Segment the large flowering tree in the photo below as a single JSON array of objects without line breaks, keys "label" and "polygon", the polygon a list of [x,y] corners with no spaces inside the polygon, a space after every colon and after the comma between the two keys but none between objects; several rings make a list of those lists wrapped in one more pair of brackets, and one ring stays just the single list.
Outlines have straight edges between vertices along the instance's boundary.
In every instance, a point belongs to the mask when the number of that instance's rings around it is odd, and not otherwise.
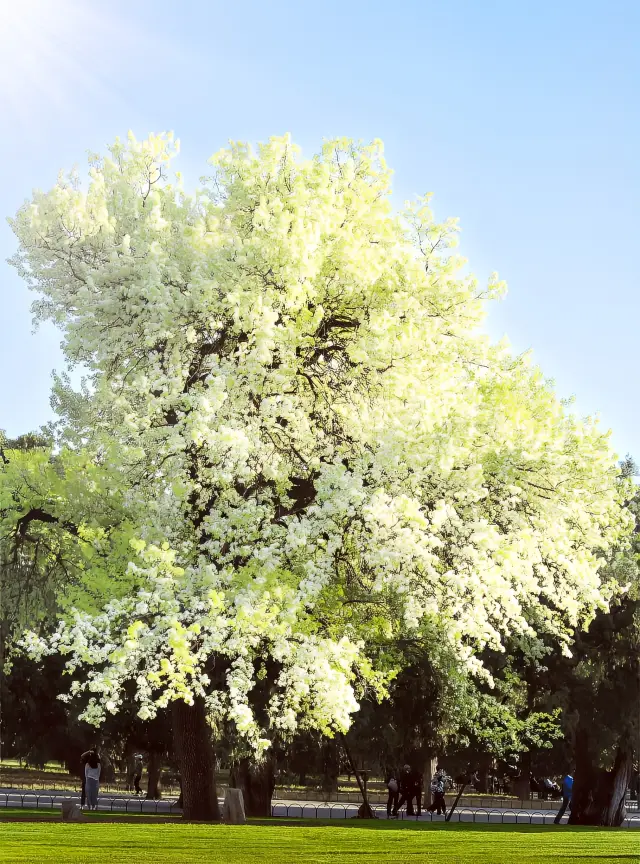
[{"label": "large flowering tree", "polygon": [[[134,681],[141,717],[171,703],[182,761],[186,811],[205,816],[194,784],[205,760],[193,755],[206,717],[223,716],[259,754],[274,736],[307,725],[329,732],[346,729],[355,711],[357,680],[381,684],[366,652],[367,639],[424,628],[437,632],[471,674],[484,674],[479,655],[485,648],[501,649],[505,633],[533,647],[543,634],[568,651],[573,630],[604,604],[611,589],[599,580],[600,556],[625,530],[614,458],[604,433],[566,412],[536,369],[481,333],[485,301],[503,290],[495,277],[481,289],[455,254],[456,222],[435,223],[426,198],[396,215],[390,205],[390,178],[379,141],[366,148],[344,140],[327,142],[318,156],[304,161],[288,138],[274,138],[256,152],[237,144],[213,157],[214,173],[190,196],[169,169],[177,147],[170,135],[116,143],[105,157],[92,157],[88,186],[74,173],[22,207],[12,224],[20,245],[15,264],[39,297],[35,314],[59,324],[66,358],[89,369],[83,394],[57,383],[61,446],[89,453],[117,484],[138,525],[128,570],[135,590],[107,603],[99,616],[75,612],[46,646],[31,635],[31,650],[63,650],[72,668],[89,669],[82,685],[93,694],[87,716],[96,721],[119,708],[125,683]],[[260,712],[251,702],[262,692]]]}]

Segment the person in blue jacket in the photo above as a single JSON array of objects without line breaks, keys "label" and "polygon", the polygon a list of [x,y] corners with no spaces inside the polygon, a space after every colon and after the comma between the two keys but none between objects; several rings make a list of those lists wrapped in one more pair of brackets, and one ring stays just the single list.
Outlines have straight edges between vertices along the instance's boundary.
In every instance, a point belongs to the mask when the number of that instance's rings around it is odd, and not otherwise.
[{"label": "person in blue jacket", "polygon": [[573,777],[571,774],[567,774],[563,779],[562,784],[562,803],[553,824],[559,824],[566,810],[570,806],[572,794],[573,782]]}]

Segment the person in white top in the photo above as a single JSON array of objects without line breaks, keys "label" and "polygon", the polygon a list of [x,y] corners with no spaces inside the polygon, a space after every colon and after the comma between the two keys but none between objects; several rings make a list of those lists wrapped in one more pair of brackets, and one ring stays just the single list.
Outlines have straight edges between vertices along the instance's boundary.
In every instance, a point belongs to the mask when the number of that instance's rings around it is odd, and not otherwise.
[{"label": "person in white top", "polygon": [[101,765],[98,753],[94,750],[91,750],[85,765],[86,795],[87,804],[90,810],[97,810],[99,783],[101,769]]}]

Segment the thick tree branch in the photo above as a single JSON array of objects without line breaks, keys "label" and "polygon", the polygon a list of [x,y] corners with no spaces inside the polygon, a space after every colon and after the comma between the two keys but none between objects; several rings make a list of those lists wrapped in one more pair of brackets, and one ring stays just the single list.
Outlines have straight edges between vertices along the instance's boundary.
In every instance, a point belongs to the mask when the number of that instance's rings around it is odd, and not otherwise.
[{"label": "thick tree branch", "polygon": [[33,522],[38,522],[54,524],[58,524],[69,533],[77,537],[79,533],[78,527],[73,523],[66,521],[62,521],[57,517],[39,508],[33,508],[17,520],[15,532],[21,539],[25,538],[30,524]]}]

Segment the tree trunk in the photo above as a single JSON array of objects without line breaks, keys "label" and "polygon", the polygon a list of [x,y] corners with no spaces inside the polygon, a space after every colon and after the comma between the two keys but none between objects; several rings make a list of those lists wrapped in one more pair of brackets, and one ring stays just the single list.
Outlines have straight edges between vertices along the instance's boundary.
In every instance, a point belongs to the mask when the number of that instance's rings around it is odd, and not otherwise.
[{"label": "tree trunk", "polygon": [[100,778],[102,783],[106,783],[111,784],[115,782],[116,776],[115,768],[108,752],[102,749],[100,750],[101,770]]},{"label": "tree trunk", "polygon": [[625,796],[632,774],[632,744],[629,736],[624,736],[619,744],[613,768],[609,771],[599,768],[595,765],[589,745],[588,733],[583,729],[579,729],[576,738],[576,774],[571,804],[569,824],[619,827],[626,817]]},{"label": "tree trunk", "polygon": [[427,767],[428,779],[430,783],[432,777],[436,774],[437,768],[439,764],[439,760],[437,756],[431,755],[426,763]]},{"label": "tree trunk", "polygon": [[206,719],[205,705],[203,698],[197,697],[192,707],[181,700],[174,701],[172,707],[172,721],[175,750],[180,768],[183,805],[183,817],[188,820],[209,821],[218,821],[220,816],[215,783],[215,763],[210,729]]},{"label": "tree trunk", "polygon": [[487,754],[482,754],[478,760],[478,766],[477,770],[478,780],[478,787],[477,791],[482,794],[486,794],[488,791],[488,777],[491,769],[492,761],[492,757]]},{"label": "tree trunk", "polygon": [[82,750],[82,747],[77,747],[72,744],[65,745],[65,759],[64,763],[67,771],[70,775],[81,777],[83,769],[80,758]]},{"label": "tree trunk", "polygon": [[513,786],[514,795],[521,799],[531,799],[533,794],[531,789],[532,755],[530,751],[526,751],[523,755],[520,765],[520,771],[519,775],[515,780]]},{"label": "tree trunk", "polygon": [[338,748],[335,739],[324,738],[322,744],[322,761],[323,765],[322,782],[322,790],[323,800],[329,801],[332,795],[338,791],[339,768],[340,762]]},{"label": "tree trunk", "polygon": [[344,733],[340,733],[340,735],[345,753],[352,771],[355,775],[356,780],[363,799],[363,802],[358,811],[358,818],[377,818],[373,812],[369,803],[366,788],[358,771],[355,762],[353,758]]},{"label": "tree trunk", "polygon": [[432,754],[424,758],[423,781],[423,808],[426,809],[432,803],[431,784],[431,779],[435,776],[439,761],[438,757]]},{"label": "tree trunk", "polygon": [[126,791],[133,791],[134,787],[133,782],[135,771],[135,764],[134,753],[135,751],[129,739],[126,748]]},{"label": "tree trunk", "polygon": [[466,787],[466,783],[463,783],[461,786],[459,791],[449,812],[450,813],[446,813],[445,820],[447,822],[449,822],[458,804],[459,800],[463,793]]},{"label": "tree trunk", "polygon": [[270,755],[261,762],[255,762],[248,758],[244,758],[234,763],[230,779],[234,788],[240,789],[243,795],[245,812],[247,817],[271,817],[272,813],[271,808],[272,797],[275,786],[275,777],[273,759]]},{"label": "tree trunk", "polygon": [[157,800],[161,798],[160,787],[160,778],[162,770],[162,754],[155,751],[149,751],[148,768],[148,777],[146,798],[150,800]]}]

